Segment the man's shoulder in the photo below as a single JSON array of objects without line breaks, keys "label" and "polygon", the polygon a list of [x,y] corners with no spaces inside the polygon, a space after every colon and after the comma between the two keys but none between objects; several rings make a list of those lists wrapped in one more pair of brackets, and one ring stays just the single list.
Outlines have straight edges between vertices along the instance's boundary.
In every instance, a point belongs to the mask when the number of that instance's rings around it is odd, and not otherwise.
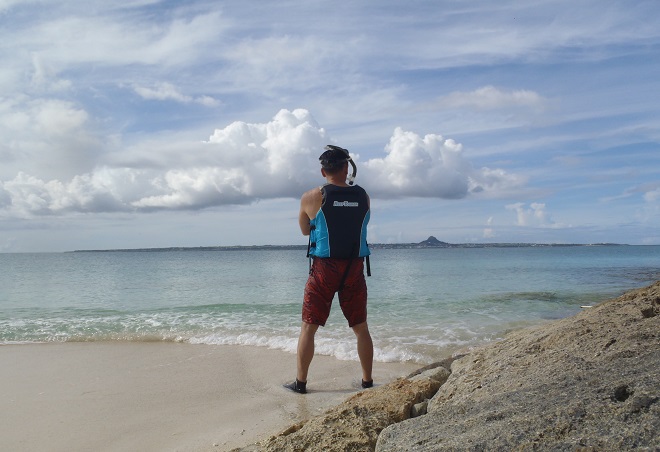
[{"label": "man's shoulder", "polygon": [[316,187],[307,191],[302,195],[301,200],[304,202],[308,201],[307,202],[316,200],[322,198],[321,187]]}]

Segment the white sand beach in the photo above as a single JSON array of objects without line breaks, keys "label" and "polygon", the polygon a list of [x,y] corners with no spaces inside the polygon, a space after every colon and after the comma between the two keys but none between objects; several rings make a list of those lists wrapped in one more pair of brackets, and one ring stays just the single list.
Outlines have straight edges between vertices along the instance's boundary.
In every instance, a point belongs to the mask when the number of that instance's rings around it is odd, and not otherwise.
[{"label": "white sand beach", "polygon": [[[310,372],[307,396],[303,396],[286,391],[281,385],[295,377],[295,355],[259,347],[194,345],[156,342],[91,342],[87,343],[61,343],[0,346],[0,410],[3,420],[0,424],[0,450],[23,451],[45,450],[54,451],[88,450],[101,451],[220,451],[242,446],[276,433],[295,422],[320,414],[359,390],[359,363],[315,355]],[[377,384],[382,384],[415,370],[419,364],[375,363],[374,377]]]}]

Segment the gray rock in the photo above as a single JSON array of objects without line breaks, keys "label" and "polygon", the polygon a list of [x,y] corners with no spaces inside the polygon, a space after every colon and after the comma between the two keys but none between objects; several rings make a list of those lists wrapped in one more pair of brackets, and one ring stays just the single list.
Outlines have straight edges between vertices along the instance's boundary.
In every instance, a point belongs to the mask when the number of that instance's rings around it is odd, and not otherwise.
[{"label": "gray rock", "polygon": [[452,373],[429,403],[428,414],[389,426],[380,433],[375,451],[510,450],[629,450],[636,449],[659,450],[660,443],[660,316],[653,315],[660,307],[660,281],[649,287],[634,291],[584,311],[575,316],[511,334],[501,341],[470,353],[451,364]]},{"label": "gray rock", "polygon": [[427,376],[420,376],[417,380],[399,379],[385,385],[357,393],[339,405],[318,416],[290,427],[281,433],[257,444],[251,449],[236,449],[242,451],[255,450],[271,452],[292,451],[374,451],[379,432],[387,426],[409,418],[413,406],[430,397],[437,391],[438,382]]},{"label": "gray rock", "polygon": [[425,378],[428,378],[440,384],[438,387],[446,382],[451,372],[447,369],[441,366],[435,368],[429,369],[423,372],[409,378],[409,380],[414,381],[418,381]]},{"label": "gray rock", "polygon": [[428,400],[416,404],[411,408],[411,412],[410,417],[413,418],[421,416],[427,414]]}]

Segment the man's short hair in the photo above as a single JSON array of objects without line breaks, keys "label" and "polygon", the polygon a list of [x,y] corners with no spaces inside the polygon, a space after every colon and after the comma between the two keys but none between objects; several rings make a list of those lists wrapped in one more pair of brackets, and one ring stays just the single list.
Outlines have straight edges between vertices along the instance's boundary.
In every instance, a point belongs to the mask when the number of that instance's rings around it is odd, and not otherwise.
[{"label": "man's short hair", "polygon": [[350,158],[348,151],[344,149],[337,146],[332,146],[330,145],[326,147],[326,150],[319,158],[321,164],[323,169],[329,173],[333,173],[338,171],[343,168],[343,167]]}]

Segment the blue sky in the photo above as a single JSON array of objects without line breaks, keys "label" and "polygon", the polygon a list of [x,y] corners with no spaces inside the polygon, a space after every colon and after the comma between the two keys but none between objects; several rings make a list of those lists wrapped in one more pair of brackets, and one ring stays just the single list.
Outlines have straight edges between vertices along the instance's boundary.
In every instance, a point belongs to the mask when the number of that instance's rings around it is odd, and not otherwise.
[{"label": "blue sky", "polygon": [[349,148],[358,166],[358,181],[372,196],[371,243],[418,242],[431,235],[451,243],[523,242],[660,244],[660,27],[660,4],[656,1],[367,1],[361,2],[151,1],[0,0],[0,243],[0,252],[19,252],[117,248],[307,243],[297,228],[298,196],[321,182],[317,158],[326,143]]}]

